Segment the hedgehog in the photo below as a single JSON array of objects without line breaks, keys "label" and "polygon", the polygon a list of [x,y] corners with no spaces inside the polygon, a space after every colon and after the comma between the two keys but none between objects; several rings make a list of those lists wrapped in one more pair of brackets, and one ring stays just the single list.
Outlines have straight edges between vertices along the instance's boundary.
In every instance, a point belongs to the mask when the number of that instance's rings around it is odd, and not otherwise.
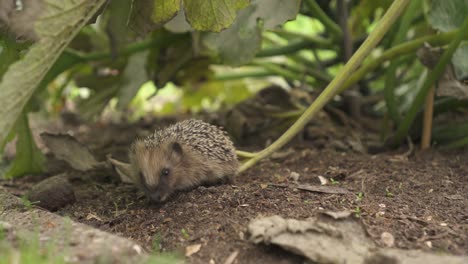
[{"label": "hedgehog", "polygon": [[221,183],[228,183],[233,181],[239,166],[234,146],[227,133],[218,127],[196,119],[189,119],[169,126],[161,130],[157,130],[148,137],[134,141],[129,151],[132,178],[138,187],[143,190],[148,198],[156,202],[163,202],[175,192],[189,190],[202,185],[213,185]]}]

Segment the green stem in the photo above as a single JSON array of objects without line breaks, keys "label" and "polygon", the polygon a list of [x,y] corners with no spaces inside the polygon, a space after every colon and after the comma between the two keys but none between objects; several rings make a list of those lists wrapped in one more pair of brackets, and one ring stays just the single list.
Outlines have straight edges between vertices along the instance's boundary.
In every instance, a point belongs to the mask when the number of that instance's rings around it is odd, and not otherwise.
[{"label": "green stem", "polygon": [[444,149],[450,149],[459,148],[468,145],[468,136],[465,137],[460,139],[452,142],[442,147]]},{"label": "green stem", "polygon": [[[136,43],[131,44],[122,49],[121,53],[119,55],[127,56],[138,52],[143,51],[149,48],[156,43],[157,39],[149,39]],[[112,55],[110,51],[107,51],[103,52],[97,52],[85,54],[80,54],[81,59],[84,60],[81,62],[84,62],[100,60],[111,58]]]},{"label": "green stem", "polygon": [[467,31],[468,33],[468,18],[465,18],[464,23],[458,31],[446,50],[445,50],[436,66],[428,75],[420,90],[416,96],[408,112],[400,125],[397,130],[395,136],[395,140],[392,144],[397,144],[401,143],[406,136],[413,121],[424,102],[424,101],[429,90],[436,82],[443,73],[447,64],[451,59],[453,54],[463,39]]},{"label": "green stem", "polygon": [[308,67],[308,70],[305,72],[309,75],[322,82],[329,83],[332,79],[328,74],[328,73],[321,70],[320,70],[318,65],[317,65],[312,61],[302,56],[297,55],[294,55],[289,58],[298,63],[300,63],[304,64],[304,66]]},{"label": "green stem", "polygon": [[256,157],[254,156],[258,153],[245,152],[245,151],[236,150],[236,152],[237,156],[245,158],[249,158]]},{"label": "green stem", "polygon": [[234,80],[238,79],[247,78],[252,78],[265,77],[277,75],[273,72],[269,71],[265,69],[253,69],[253,70],[242,72],[228,72],[217,74],[215,75],[214,79],[218,81]]},{"label": "green stem", "polygon": [[335,48],[332,40],[316,36],[312,36],[297,32],[290,31],[282,29],[274,29],[269,31],[273,32],[282,37],[286,37],[299,38],[307,41],[314,45],[314,47],[319,48],[330,49]]},{"label": "green stem", "polygon": [[391,26],[401,14],[410,0],[395,0],[385,14],[374,30],[351,58],[345,65],[334,79],[312,104],[290,128],[278,139],[271,145],[257,154],[257,155],[244,163],[238,171],[242,172],[246,170],[262,159],[267,157],[290,141],[299,131],[303,129],[306,124],[330,101],[356,68],[360,65],[365,58],[380,41]]},{"label": "green stem", "polygon": [[290,69],[283,67],[273,63],[258,61],[254,61],[250,64],[262,67],[271,72],[291,80],[303,80],[308,84],[312,86],[314,86],[315,82],[315,80],[309,76],[304,74],[301,77],[301,74],[295,72]]},{"label": "green stem", "polygon": [[[386,61],[391,60],[400,56],[404,54],[408,54],[414,52],[419,48],[426,42],[432,45],[444,45],[450,42],[455,36],[458,31],[454,31],[450,32],[442,33],[441,34],[422,37],[399,45],[390,49],[386,51],[381,55],[377,58],[372,60],[365,64],[354,73],[344,84],[337,93],[338,94],[345,90],[349,87],[355,84],[360,80],[368,73],[372,71]],[[468,36],[468,34],[464,35]]]},{"label": "green stem", "polygon": [[329,17],[327,15],[320,7],[315,0],[306,0],[306,4],[307,4],[311,12],[317,19],[321,21],[327,30],[329,32],[338,38],[341,38],[342,34],[341,28]]},{"label": "green stem", "polygon": [[268,48],[261,51],[257,53],[256,57],[258,58],[275,56],[291,54],[303,49],[309,48],[315,46],[313,45],[315,44],[305,40],[301,40],[299,41],[295,41],[290,44],[284,46]]},{"label": "green stem", "polygon": [[279,113],[273,113],[268,115],[277,118],[293,118],[291,117],[297,118],[301,116],[304,113],[305,109],[297,109],[299,110],[295,110]]},{"label": "green stem", "polygon": [[[400,114],[398,110],[397,102],[395,93],[396,79],[396,71],[399,64],[397,61],[392,61],[386,72],[384,95],[385,101],[389,115],[397,125],[400,121]],[[419,11],[421,4],[421,0],[414,0],[409,3],[407,10],[403,15],[396,34],[390,46],[394,46],[404,41],[407,32],[415,15]]]}]

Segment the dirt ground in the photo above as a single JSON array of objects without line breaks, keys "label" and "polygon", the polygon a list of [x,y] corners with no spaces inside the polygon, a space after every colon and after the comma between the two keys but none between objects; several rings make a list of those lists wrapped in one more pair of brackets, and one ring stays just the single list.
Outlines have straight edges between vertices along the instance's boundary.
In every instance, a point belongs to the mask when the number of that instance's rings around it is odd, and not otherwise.
[{"label": "dirt ground", "polygon": [[[310,140],[300,140],[291,144],[273,159],[265,160],[239,176],[234,184],[209,187],[200,187],[192,191],[176,194],[168,202],[161,205],[150,204],[133,186],[117,182],[115,175],[103,175],[98,172],[84,174],[70,169],[61,162],[53,161],[49,163],[49,176],[64,172],[75,175],[72,183],[78,201],[58,211],[60,215],[68,216],[77,221],[133,239],[149,250],[178,251],[183,252],[188,245],[201,244],[201,250],[186,259],[191,263],[222,263],[235,251],[239,252],[235,263],[304,263],[302,258],[275,247],[254,245],[248,242],[246,228],[249,220],[261,216],[279,215],[286,218],[304,219],[316,215],[322,210],[350,210],[378,245],[384,246],[380,236],[384,231],[392,234],[395,239],[395,247],[405,249],[419,249],[460,255],[468,253],[468,164],[466,160],[468,150],[415,152],[408,155],[407,148],[373,155],[349,149],[338,149],[335,144]],[[126,160],[126,150],[133,138],[143,135],[154,128],[145,121],[137,125],[103,125],[83,126],[72,131],[77,138],[86,145],[102,160],[110,153],[117,159]],[[320,185],[319,175],[329,180],[331,184],[350,190],[349,194],[335,194],[317,193],[290,188],[296,178],[298,182]],[[28,177],[13,181],[4,181],[0,183],[17,195],[22,195],[35,181],[44,177]]]}]

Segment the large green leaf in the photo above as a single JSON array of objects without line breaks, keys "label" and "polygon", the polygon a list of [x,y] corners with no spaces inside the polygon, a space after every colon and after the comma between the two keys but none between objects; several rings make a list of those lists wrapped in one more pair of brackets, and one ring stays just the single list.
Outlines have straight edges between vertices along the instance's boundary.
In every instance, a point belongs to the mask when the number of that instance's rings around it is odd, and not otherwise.
[{"label": "large green leaf", "polygon": [[9,132],[36,88],[67,45],[81,28],[84,24],[88,22],[99,9],[106,0],[82,0],[70,1],[51,0],[43,2],[43,12],[39,18],[35,22],[36,33],[40,40],[30,48],[22,59],[11,65],[11,66],[5,74],[0,84],[0,117],[0,142],[4,142]]},{"label": "large green leaf", "polygon": [[428,15],[428,20],[432,27],[441,31],[445,32],[457,29],[463,24],[464,19],[468,13],[468,0],[451,0],[447,1],[439,0],[432,0],[430,9]]},{"label": "large green leaf", "polygon": [[218,32],[230,26],[235,20],[237,11],[245,7],[249,4],[249,0],[225,0],[221,1],[219,0],[183,0],[185,13],[187,20],[194,29],[202,31],[207,31]]},{"label": "large green leaf", "polygon": [[261,44],[261,27],[257,22],[257,16],[256,9],[259,7],[252,5],[247,8],[240,11],[238,16],[235,22],[232,26],[220,33],[208,33],[204,38],[204,44],[218,55],[224,63],[232,65],[241,65],[249,62],[260,48]]},{"label": "large green leaf", "polygon": [[127,44],[135,40],[135,33],[127,25],[127,20],[128,22],[131,6],[131,1],[110,1],[104,12],[101,16],[101,21],[100,25],[103,25],[108,38],[110,49],[114,57],[116,57],[122,48]]},{"label": "large green leaf", "polygon": [[452,63],[454,64],[456,76],[458,79],[462,79],[468,77],[468,44],[466,41],[465,43],[461,43],[457,50],[455,52],[452,59]]},{"label": "large green leaf", "polygon": [[143,52],[137,53],[129,57],[128,62],[122,74],[123,74],[122,78],[119,84],[119,94],[117,108],[121,110],[128,106],[128,105],[135,96],[140,88],[148,79],[148,75],[145,69],[149,51],[145,51]]},{"label": "large green leaf", "polygon": [[17,136],[16,151],[16,157],[6,173],[5,174],[5,178],[10,178],[27,174],[36,174],[42,172],[45,160],[45,158],[42,153],[36,145],[30,130],[26,110],[20,116],[16,125]]},{"label": "large green leaf", "polygon": [[152,18],[153,22],[161,24],[166,22],[173,18],[176,15],[180,8],[180,0],[166,0],[162,1],[158,0],[154,0],[154,10],[152,16]]},{"label": "large green leaf", "polygon": [[[238,66],[250,62],[261,46],[261,42],[262,24],[267,28],[273,28],[287,21],[295,18],[299,10],[300,0],[283,1],[281,0],[254,0],[250,6],[240,11],[233,25],[227,29],[219,33],[207,33],[203,39],[204,45],[212,52],[220,57],[223,63]],[[259,23],[260,19],[263,23]]]},{"label": "large green leaf", "polygon": [[256,12],[256,16],[262,19],[264,28],[271,29],[275,27],[284,23],[289,20],[294,20],[299,11],[301,0],[286,0],[288,1],[280,0],[254,0],[251,4],[257,6]]}]

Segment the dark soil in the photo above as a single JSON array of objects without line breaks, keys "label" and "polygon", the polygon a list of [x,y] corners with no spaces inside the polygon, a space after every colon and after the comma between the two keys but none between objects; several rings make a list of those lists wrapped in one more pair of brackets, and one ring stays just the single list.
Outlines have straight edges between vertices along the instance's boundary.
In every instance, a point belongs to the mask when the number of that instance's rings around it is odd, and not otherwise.
[{"label": "dark soil", "polygon": [[[351,210],[377,244],[383,246],[380,238],[383,231],[392,234],[395,239],[395,248],[418,249],[456,254],[468,254],[468,175],[467,150],[445,152],[431,151],[406,155],[406,149],[373,155],[347,150],[337,150],[334,143],[317,145],[312,141],[297,141],[285,149],[281,158],[265,160],[239,176],[234,184],[199,188],[192,191],[174,195],[167,203],[160,205],[149,203],[133,186],[119,183],[113,175],[104,175],[98,172],[85,174],[76,172],[59,163],[51,163],[50,175],[66,172],[76,176],[72,182],[77,202],[62,209],[58,213],[94,227],[134,239],[149,250],[184,251],[185,247],[196,244],[202,244],[200,251],[187,258],[192,263],[222,263],[235,251],[239,252],[235,263],[302,263],[303,259],[275,247],[254,245],[247,241],[246,226],[252,218],[277,214],[286,218],[304,219],[315,215],[323,210]],[[77,138],[86,145],[102,160],[109,152],[117,159],[126,160],[126,149],[135,136],[143,135],[154,127],[146,125],[122,126],[96,125],[75,130]],[[320,185],[319,175],[329,179],[331,184],[345,188],[351,192],[346,194],[315,193],[287,187],[294,184],[292,175],[299,175],[298,182]],[[31,184],[33,177],[12,181],[3,181],[3,185],[17,195],[25,193]],[[340,136],[330,136],[335,139]]]}]

